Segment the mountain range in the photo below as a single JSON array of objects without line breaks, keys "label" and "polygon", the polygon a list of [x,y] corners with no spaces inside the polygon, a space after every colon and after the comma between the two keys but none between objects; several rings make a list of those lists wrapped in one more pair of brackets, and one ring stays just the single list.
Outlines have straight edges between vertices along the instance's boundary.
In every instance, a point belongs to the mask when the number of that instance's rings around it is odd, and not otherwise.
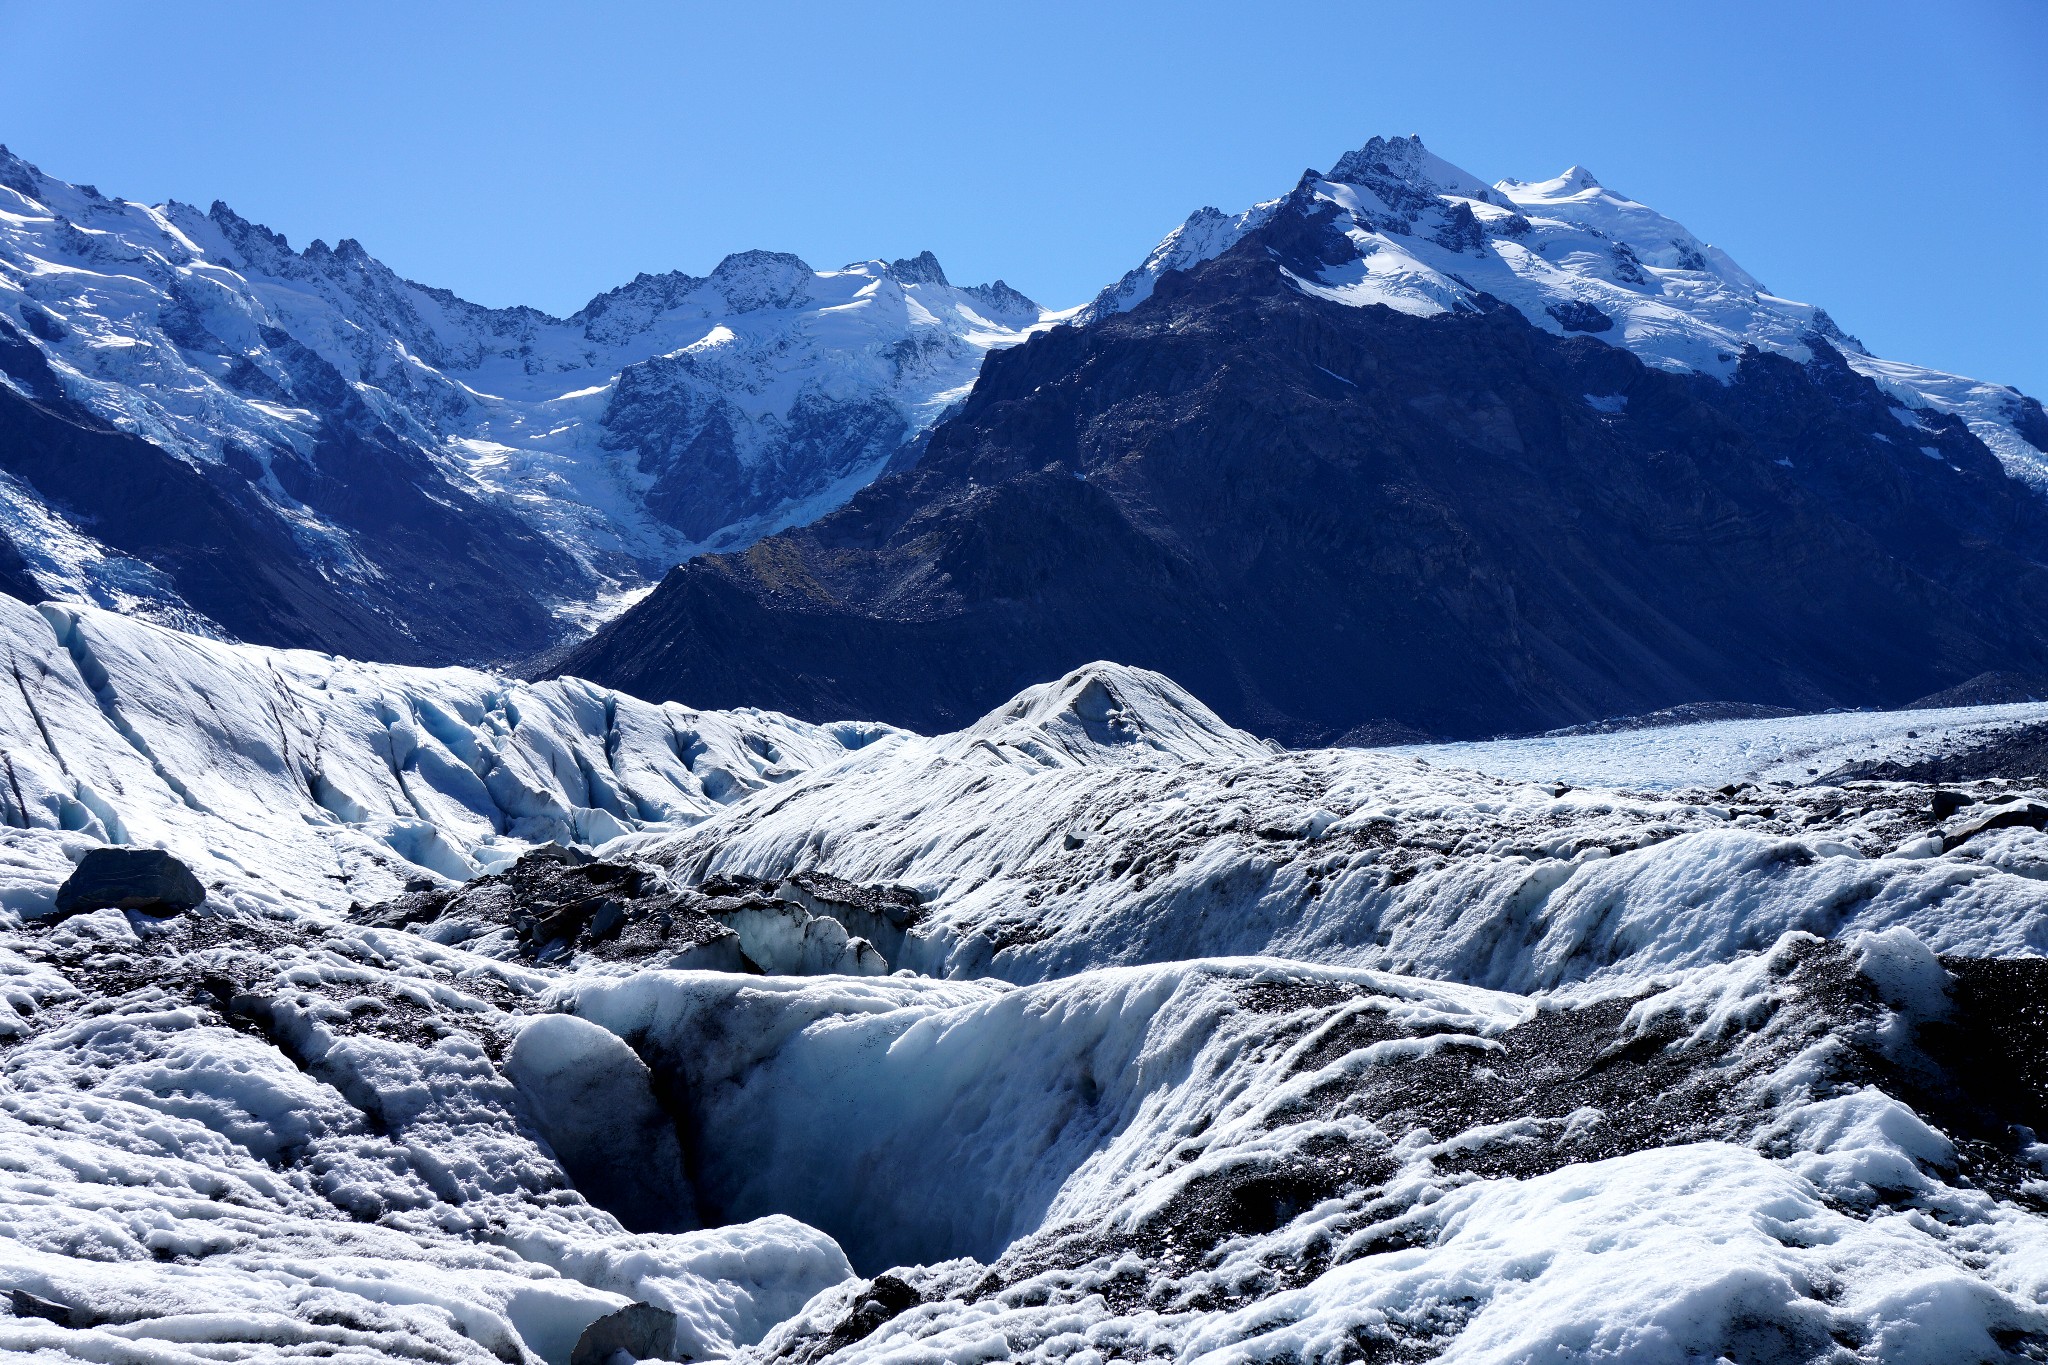
[{"label": "mountain range", "polygon": [[1233,723],[1290,743],[1538,729],[1705,701],[1815,708],[1898,704],[1989,672],[2046,673],[2048,413],[2017,391],[1872,356],[1822,309],[1773,294],[1719,249],[1576,167],[1551,181],[1484,184],[1409,138],[1377,139],[1240,214],[1202,208],[1085,307],[1055,314],[1002,284],[954,287],[931,255],[817,271],[785,253],[739,252],[704,277],[645,274],[562,320],[529,308],[488,309],[401,278],[351,240],[299,250],[226,208],[120,201],[0,157],[0,586],[18,596],[95,602],[210,635],[404,662],[534,661],[659,700],[776,707],[815,721],[856,714],[927,730],[961,725],[1020,688],[1102,656],[1160,669],[1193,688]]},{"label": "mountain range", "polygon": [[1161,670],[1202,696],[1231,722],[1291,743],[1536,730],[1711,700],[1809,709],[1900,704],[1993,670],[2039,673],[2048,663],[2048,523],[2041,500],[2048,425],[2036,400],[1871,357],[1822,310],[1773,296],[1724,254],[1576,169],[1553,181],[1485,187],[1409,139],[1377,140],[1238,217],[1199,212],[1080,317],[988,359],[963,409],[933,430],[917,467],[878,480],[837,512],[734,553],[697,558],[559,663],[559,669],[653,697],[772,705],[812,719],[852,713],[928,731],[962,725],[1020,687],[1102,656]]},{"label": "mountain range", "polygon": [[[445,1365],[1376,1362],[2044,1362],[2048,1336],[2048,701],[1982,704],[2048,674],[2042,409],[2014,392],[1871,357],[1820,310],[1771,295],[1725,256],[1583,173],[1484,187],[1408,140],[1376,141],[1239,216],[1203,210],[1090,304],[1052,315],[1003,287],[955,288],[928,256],[818,273],[788,255],[734,255],[706,277],[645,277],[569,317],[486,309],[399,279],[352,244],[299,251],[226,211],[132,205],[1,162],[0,167],[0,1356],[169,1365],[296,1359]],[[608,617],[550,669],[421,665],[545,651]],[[1542,735],[1414,745],[1390,739],[1549,727]]]}]

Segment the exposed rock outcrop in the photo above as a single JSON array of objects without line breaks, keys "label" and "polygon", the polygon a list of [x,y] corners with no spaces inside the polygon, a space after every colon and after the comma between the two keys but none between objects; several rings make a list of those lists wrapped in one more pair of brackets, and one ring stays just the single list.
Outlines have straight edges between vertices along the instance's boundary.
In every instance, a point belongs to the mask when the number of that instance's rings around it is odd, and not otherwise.
[{"label": "exposed rock outcrop", "polygon": [[180,914],[205,902],[206,891],[187,865],[165,850],[146,848],[109,847],[89,850],[57,892],[55,906],[60,915],[112,908],[135,911],[156,916]]}]

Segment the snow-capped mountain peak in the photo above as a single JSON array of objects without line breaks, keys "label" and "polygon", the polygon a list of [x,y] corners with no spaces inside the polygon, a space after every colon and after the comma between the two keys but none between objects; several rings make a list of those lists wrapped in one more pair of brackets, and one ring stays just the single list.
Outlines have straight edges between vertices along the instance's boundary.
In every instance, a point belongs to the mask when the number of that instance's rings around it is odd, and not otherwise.
[{"label": "snow-capped mountain peak", "polygon": [[1504,193],[1510,187],[1517,187],[1545,197],[1559,197],[1603,188],[1594,174],[1586,167],[1575,163],[1558,176],[1549,180],[1531,183],[1508,178],[1499,183]]},{"label": "snow-capped mountain peak", "polygon": [[934,253],[926,249],[913,258],[899,259],[889,264],[887,268],[892,277],[905,284],[934,284],[943,286],[949,283],[944,271]]},{"label": "snow-capped mountain peak", "polygon": [[1144,262],[1088,304],[1086,318],[1126,311],[1148,299],[1159,276],[1218,257],[1279,214],[1334,215],[1321,259],[1280,263],[1307,294],[1354,306],[1383,306],[1423,316],[1487,306],[1484,299],[1504,301],[1547,332],[1592,334],[1660,368],[1728,378],[1749,348],[1808,361],[1821,342],[1896,397],[1903,409],[1959,415],[2015,475],[2048,490],[2048,453],[2036,440],[2048,432],[2039,404],[2011,389],[1875,357],[1818,306],[1775,295],[1722,249],[1701,240],[1677,222],[1601,183],[1586,167],[1575,164],[1554,178],[1530,182],[1505,179],[1490,187],[1410,138],[1373,138],[1324,173],[1308,172],[1291,194],[1230,216],[1210,207],[1198,210],[1162,240]]},{"label": "snow-capped mountain peak", "polygon": [[713,270],[709,280],[722,294],[728,307],[735,312],[750,312],[765,308],[788,309],[807,301],[814,272],[801,258],[789,253],[751,250],[726,255]]}]

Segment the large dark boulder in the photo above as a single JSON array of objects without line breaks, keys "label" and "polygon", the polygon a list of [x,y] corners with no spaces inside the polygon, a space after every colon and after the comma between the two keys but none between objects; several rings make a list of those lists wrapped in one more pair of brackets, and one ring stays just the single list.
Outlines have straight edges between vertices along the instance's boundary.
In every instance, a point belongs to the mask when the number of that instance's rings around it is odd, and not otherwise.
[{"label": "large dark boulder", "polygon": [[56,910],[62,915],[109,908],[132,910],[156,916],[176,915],[202,904],[207,893],[192,871],[181,861],[162,849],[110,847],[90,850],[56,894]]},{"label": "large dark boulder", "polygon": [[570,1365],[610,1365],[620,1351],[633,1360],[672,1358],[676,1340],[676,1318],[672,1311],[647,1303],[632,1303],[595,1321],[582,1333],[570,1355]]},{"label": "large dark boulder", "polygon": [[1944,851],[1952,851],[1977,835],[2000,829],[2015,828],[2048,829],[2048,806],[2036,801],[2022,800],[2003,803],[1981,809],[1974,808],[1949,820],[1939,830]]}]

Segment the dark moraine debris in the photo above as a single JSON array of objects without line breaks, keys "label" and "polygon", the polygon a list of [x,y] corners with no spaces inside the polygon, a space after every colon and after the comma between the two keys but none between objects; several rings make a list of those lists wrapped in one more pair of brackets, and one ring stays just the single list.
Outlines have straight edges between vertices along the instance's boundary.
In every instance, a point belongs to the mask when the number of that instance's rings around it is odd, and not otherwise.
[{"label": "dark moraine debris", "polygon": [[1933,819],[1938,822],[1945,821],[1970,804],[1973,798],[1963,793],[1944,789],[1933,792],[1930,798],[1929,809]]},{"label": "dark moraine debris", "polygon": [[[1026,1304],[1099,1293],[1119,1311],[1227,1311],[1314,1280],[1339,1262],[1429,1244],[1434,1227],[1425,1205],[1403,1208],[1393,1177],[1402,1140],[1471,1134],[1434,1157],[1437,1171],[1494,1179],[1531,1179],[1568,1165],[1696,1142],[1768,1143],[1777,1112],[1773,1077],[1798,1057],[1828,1059],[1808,1080],[1818,1094],[1848,1094],[1873,1086],[1901,1098],[1956,1142],[1949,1177],[2030,1209],[2042,1204],[2027,1145],[2048,1117],[2048,961],[1941,958],[1941,1005],[1914,1004],[1906,1031],[1887,1024],[1886,986],[1843,944],[1815,940],[1771,955],[1769,1009],[1738,1027],[1702,1031],[1684,1010],[1630,1019],[1646,996],[1551,1004],[1490,1039],[1409,1026],[1395,1009],[1374,1008],[1370,989],[1331,983],[1245,985],[1240,1005],[1274,1021],[1257,1066],[1282,1062],[1311,1082],[1264,1117],[1272,1142],[1260,1155],[1205,1162],[1201,1132],[1154,1158],[1162,1180],[1185,1164],[1177,1190],[1135,1219],[1054,1224],[1012,1243],[963,1294]],[[1364,1359],[1425,1359],[1440,1351],[1461,1324],[1435,1319],[1390,1323]],[[1304,1234],[1218,1276],[1228,1252],[1293,1224]],[[787,1342],[784,1359],[812,1360],[842,1345],[836,1335]],[[1343,1064],[1368,1049],[1430,1036],[1438,1042],[1363,1065]],[[1877,1190],[1876,1199],[1910,1201],[1910,1191]],[[1370,1120],[1346,1130],[1342,1116]]]},{"label": "dark moraine debris", "polygon": [[859,1292],[852,1307],[828,1334],[803,1341],[791,1358],[799,1365],[811,1365],[871,1336],[890,1321],[923,1302],[922,1294],[906,1281],[892,1274],[877,1275]]},{"label": "dark moraine debris", "polygon": [[528,961],[559,966],[577,957],[655,968],[802,974],[826,971],[860,974],[884,974],[922,911],[915,893],[896,886],[865,886],[809,871],[776,881],[716,873],[696,882],[672,880],[655,867],[597,859],[584,852],[555,846],[529,853],[510,869],[452,887],[421,885],[390,901],[353,911],[358,920],[488,952],[496,948]]},{"label": "dark moraine debris", "polygon": [[1996,802],[1984,802],[1968,807],[1941,827],[1940,833],[1945,851],[1955,849],[1978,835],[1995,830],[2013,828],[2041,829],[2048,826],[2048,805],[2035,800],[2010,799]]},{"label": "dark moraine debris", "polygon": [[1824,776],[1822,781],[1836,784],[1852,780],[1943,783],[1961,783],[1994,779],[2025,781],[2048,775],[2048,723],[2017,722],[1982,731],[1945,750],[1924,756],[1909,756],[1851,763]]},{"label": "dark moraine debris", "polygon": [[178,915],[205,902],[206,890],[185,863],[164,850],[148,848],[108,847],[89,851],[56,894],[56,911],[63,915],[113,908],[160,916]]},{"label": "dark moraine debris", "polygon": [[650,966],[742,970],[745,966],[736,934],[702,909],[703,897],[670,889],[651,868],[600,860],[575,850],[551,846],[528,854],[508,870],[451,887],[412,890],[388,902],[356,910],[363,923],[414,931],[443,942],[460,943],[507,934],[527,961],[554,962],[578,953],[604,960],[642,962]]}]

